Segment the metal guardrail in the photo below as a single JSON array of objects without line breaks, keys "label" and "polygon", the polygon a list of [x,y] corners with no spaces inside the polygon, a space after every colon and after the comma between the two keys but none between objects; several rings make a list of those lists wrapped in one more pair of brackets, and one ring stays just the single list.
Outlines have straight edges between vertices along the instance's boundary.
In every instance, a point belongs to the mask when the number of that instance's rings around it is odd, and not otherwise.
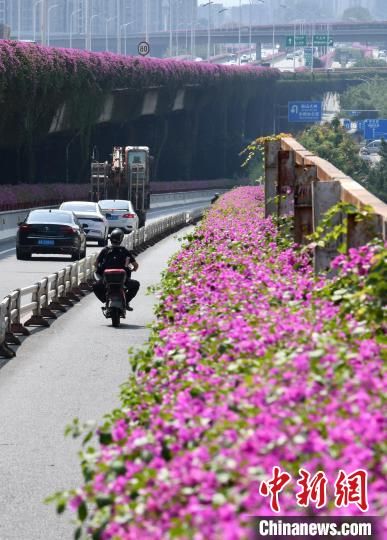
[{"label": "metal guardrail", "polygon": [[[15,356],[15,352],[10,348],[9,344],[19,345],[21,343],[17,335],[29,335],[28,326],[49,326],[48,319],[57,319],[55,311],[65,311],[67,306],[71,306],[80,299],[91,286],[93,280],[94,266],[97,256],[97,252],[81,260],[69,265],[57,272],[44,277],[36,283],[27,287],[16,289],[8,294],[0,304],[0,356],[11,358]],[[132,232],[125,237],[123,245],[129,250],[133,250],[161,237],[166,233],[170,233],[186,224],[192,223],[203,215],[203,208],[193,210],[163,218]]]}]

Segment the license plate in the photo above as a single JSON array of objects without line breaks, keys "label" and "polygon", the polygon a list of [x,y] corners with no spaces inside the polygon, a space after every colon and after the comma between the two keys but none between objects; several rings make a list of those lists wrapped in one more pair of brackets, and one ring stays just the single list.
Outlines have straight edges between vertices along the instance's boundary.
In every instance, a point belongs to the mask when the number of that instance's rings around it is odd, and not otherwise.
[{"label": "license plate", "polygon": [[38,245],[45,245],[50,246],[55,244],[55,241],[50,239],[39,239],[38,241]]},{"label": "license plate", "polygon": [[110,215],[109,220],[116,220],[120,217],[115,215]]}]

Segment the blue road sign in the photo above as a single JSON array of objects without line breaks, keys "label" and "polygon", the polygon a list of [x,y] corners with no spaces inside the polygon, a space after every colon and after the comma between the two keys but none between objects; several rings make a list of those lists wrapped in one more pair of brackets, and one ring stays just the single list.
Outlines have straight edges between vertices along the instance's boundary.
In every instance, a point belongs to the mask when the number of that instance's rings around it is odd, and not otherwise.
[{"label": "blue road sign", "polygon": [[312,101],[289,101],[288,104],[288,122],[295,122],[310,123],[321,121],[322,115],[322,102]]},{"label": "blue road sign", "polygon": [[350,130],[352,126],[351,125],[351,120],[349,119],[343,119],[343,126],[346,130]]},{"label": "blue road sign", "polygon": [[364,122],[364,138],[367,140],[380,139],[382,138],[387,140],[387,119],[365,119]]},{"label": "blue road sign", "polygon": [[364,120],[360,120],[356,122],[357,130],[359,132],[364,132]]}]

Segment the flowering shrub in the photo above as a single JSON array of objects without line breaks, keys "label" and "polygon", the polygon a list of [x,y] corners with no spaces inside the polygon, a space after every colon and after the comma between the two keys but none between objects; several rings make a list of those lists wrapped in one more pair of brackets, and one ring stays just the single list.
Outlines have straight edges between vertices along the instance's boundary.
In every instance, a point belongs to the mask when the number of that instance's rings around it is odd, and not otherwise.
[{"label": "flowering shrub", "polygon": [[[122,389],[122,408],[111,414],[99,430],[100,450],[85,449],[82,462],[85,484],[77,490],[57,496],[58,510],[63,511],[67,501],[76,512],[81,526],[98,539],[239,539],[248,537],[248,515],[267,515],[271,513],[269,499],[259,493],[260,482],[270,478],[275,465],[297,477],[300,467],[311,472],[324,471],[331,486],[341,468],[348,473],[361,468],[369,472],[368,498],[371,515],[381,514],[385,505],[386,482],[385,435],[383,431],[382,399],[387,387],[382,376],[381,347],[371,330],[348,313],[343,315],[336,303],[318,293],[327,284],[324,278],[314,278],[306,255],[289,248],[281,249],[276,241],[278,232],[272,220],[263,218],[263,193],[259,187],[243,187],[225,194],[211,209],[201,225],[173,259],[164,275],[156,323],[147,349],[132,358],[135,374]],[[293,490],[286,488],[280,495],[281,515],[318,513],[315,507],[299,508]],[[329,490],[328,503],[320,512],[329,515],[344,515],[361,513],[356,505],[335,508],[333,492]]]},{"label": "flowering shrub", "polygon": [[89,193],[89,186],[85,184],[64,184],[54,183],[52,184],[28,184],[6,185],[0,185],[0,211],[4,211],[16,209],[33,207],[43,205],[52,205],[59,204],[66,200],[75,200],[73,199],[87,200]]},{"label": "flowering shrub", "polygon": [[277,70],[250,66],[225,66],[194,62],[179,62],[172,60],[119,55],[107,52],[94,53],[83,50],[46,47],[22,42],[2,40],[0,44],[0,95],[9,88],[30,97],[38,93],[40,97],[65,90],[72,92],[76,89],[89,90],[87,97],[90,98],[94,93],[128,86],[133,89],[164,85],[171,87],[179,87],[186,84],[201,84],[205,86],[239,81],[244,84],[263,78],[268,79],[275,79],[279,77]]}]

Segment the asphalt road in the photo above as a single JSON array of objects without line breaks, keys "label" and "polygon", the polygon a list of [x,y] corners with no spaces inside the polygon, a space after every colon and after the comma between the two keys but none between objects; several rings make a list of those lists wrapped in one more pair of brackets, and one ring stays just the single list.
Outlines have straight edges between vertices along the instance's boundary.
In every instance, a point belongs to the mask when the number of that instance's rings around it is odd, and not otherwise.
[{"label": "asphalt road", "polygon": [[[60,270],[70,264],[71,260],[69,256],[65,255],[52,256],[48,255],[33,255],[31,261],[17,261],[15,253],[15,240],[8,242],[4,242],[0,244],[0,300],[16,288],[22,288],[34,284],[43,277]],[[170,207],[151,209],[148,213],[147,222],[150,223],[157,219],[191,209],[194,209],[209,205],[205,202],[192,203]],[[87,255],[100,250],[96,243],[90,243],[87,249]]]},{"label": "asphalt road", "polygon": [[[153,319],[154,296],[146,294],[147,287],[159,283],[161,270],[165,269],[170,256],[179,249],[180,244],[177,239],[188,233],[193,227],[187,227],[177,234],[161,241],[138,256],[140,268],[134,276],[140,280],[141,287],[137,297],[132,302],[134,310],[119,328],[115,330],[102,315],[99,301],[91,294],[76,304],[45,330],[38,330],[24,341],[18,349],[16,358],[0,365],[0,510],[0,540],[72,540],[73,528],[69,523],[70,515],[56,516],[53,506],[45,506],[42,501],[48,495],[56,491],[78,486],[82,482],[77,454],[80,442],[63,436],[65,426],[76,416],[85,421],[90,419],[101,420],[103,416],[119,404],[118,396],[119,386],[127,378],[129,371],[127,347],[141,347],[148,338],[147,326]],[[28,273],[26,279],[33,279]]]}]

